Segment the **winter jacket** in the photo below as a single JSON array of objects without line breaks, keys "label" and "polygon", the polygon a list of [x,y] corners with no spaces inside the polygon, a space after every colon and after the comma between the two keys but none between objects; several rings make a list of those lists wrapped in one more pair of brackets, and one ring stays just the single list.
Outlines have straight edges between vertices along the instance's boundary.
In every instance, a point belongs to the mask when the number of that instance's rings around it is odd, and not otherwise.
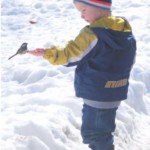
[{"label": "winter jacket", "polygon": [[109,102],[116,101],[120,101],[126,99],[128,90],[130,72],[134,61],[136,50],[136,42],[134,37],[132,33],[132,29],[126,19],[119,17],[114,17],[105,17],[100,19],[96,21],[90,25],[83,28],[78,36],[73,40],[68,43],[65,48],[51,47],[53,48],[46,49],[46,54],[45,52],[44,58],[48,60],[51,64],[57,65],[62,64],[68,66],[72,66],[77,65],[75,73],[75,83],[74,81],[76,96],[91,100]]}]

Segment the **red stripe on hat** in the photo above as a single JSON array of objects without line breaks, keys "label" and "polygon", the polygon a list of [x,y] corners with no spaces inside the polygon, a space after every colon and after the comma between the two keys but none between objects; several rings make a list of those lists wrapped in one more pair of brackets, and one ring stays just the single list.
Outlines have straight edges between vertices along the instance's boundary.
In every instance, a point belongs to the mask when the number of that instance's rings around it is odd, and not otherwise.
[{"label": "red stripe on hat", "polygon": [[111,6],[111,3],[102,1],[100,0],[89,0],[90,2],[94,2],[99,4],[108,5],[106,6]]}]

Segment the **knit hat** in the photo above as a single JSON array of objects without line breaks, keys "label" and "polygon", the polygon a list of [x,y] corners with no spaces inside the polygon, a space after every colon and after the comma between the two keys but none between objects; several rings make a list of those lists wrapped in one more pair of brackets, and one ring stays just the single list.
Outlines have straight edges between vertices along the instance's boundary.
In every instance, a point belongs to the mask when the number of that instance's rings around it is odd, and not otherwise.
[{"label": "knit hat", "polygon": [[112,0],[74,0],[74,2],[80,2],[93,6],[103,8],[101,9],[111,10]]}]

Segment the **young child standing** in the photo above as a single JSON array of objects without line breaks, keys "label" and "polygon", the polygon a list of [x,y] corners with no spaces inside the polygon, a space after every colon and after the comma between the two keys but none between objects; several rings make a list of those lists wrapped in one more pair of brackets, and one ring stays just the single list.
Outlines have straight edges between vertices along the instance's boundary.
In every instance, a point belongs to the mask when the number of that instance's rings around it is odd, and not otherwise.
[{"label": "young child standing", "polygon": [[89,23],[89,25],[84,27],[79,34],[74,40],[69,41],[67,45],[63,48],[53,47],[45,49],[36,49],[31,51],[27,51],[27,53],[32,54],[36,56],[42,56],[46,59],[52,64],[56,65],[77,66],[75,72],[75,81],[74,81],[76,96],[83,98],[84,103],[82,112],[83,112],[82,120],[81,133],[83,139],[83,143],[88,144],[92,150],[114,150],[114,144],[113,133],[115,129],[115,122],[116,112],[119,105],[121,101],[127,99],[127,95],[129,83],[128,81],[129,79],[131,69],[134,62],[135,55],[136,51],[136,42],[132,33],[131,27],[126,19],[121,17],[116,17],[111,15],[111,7],[112,3],[111,0],[73,0],[76,7],[81,13],[81,17]]}]

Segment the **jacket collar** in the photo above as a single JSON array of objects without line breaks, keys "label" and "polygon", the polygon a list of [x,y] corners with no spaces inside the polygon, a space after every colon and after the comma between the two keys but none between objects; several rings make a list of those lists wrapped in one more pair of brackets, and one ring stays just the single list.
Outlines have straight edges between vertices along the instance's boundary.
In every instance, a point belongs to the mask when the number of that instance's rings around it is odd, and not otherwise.
[{"label": "jacket collar", "polygon": [[121,17],[107,16],[109,17],[104,17],[97,20],[91,24],[90,23],[90,27],[98,27],[107,28],[118,31],[127,32],[131,32],[132,30],[131,26],[130,25],[126,19]]}]

